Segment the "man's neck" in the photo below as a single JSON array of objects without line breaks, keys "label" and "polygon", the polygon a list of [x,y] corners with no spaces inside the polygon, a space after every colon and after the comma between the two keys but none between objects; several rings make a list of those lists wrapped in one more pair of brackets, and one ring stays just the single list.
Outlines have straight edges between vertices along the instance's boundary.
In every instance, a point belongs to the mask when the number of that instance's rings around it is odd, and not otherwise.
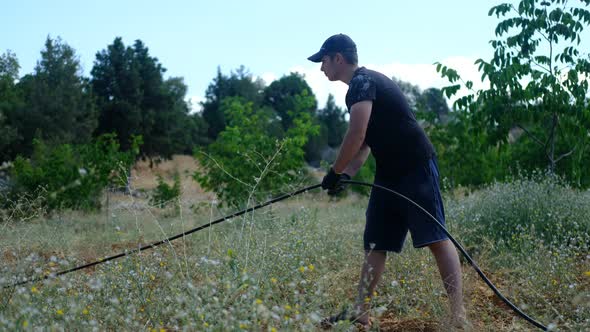
[{"label": "man's neck", "polygon": [[348,85],[350,85],[349,84],[351,80],[354,75],[354,72],[360,67],[357,65],[353,65],[349,67],[348,68],[348,69],[344,74],[343,78],[340,80]]}]

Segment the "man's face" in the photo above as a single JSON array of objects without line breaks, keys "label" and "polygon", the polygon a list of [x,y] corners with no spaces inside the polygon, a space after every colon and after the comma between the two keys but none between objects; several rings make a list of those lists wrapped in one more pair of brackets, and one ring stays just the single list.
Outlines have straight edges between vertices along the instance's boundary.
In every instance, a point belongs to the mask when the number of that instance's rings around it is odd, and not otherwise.
[{"label": "man's face", "polygon": [[339,79],[337,77],[338,71],[337,56],[336,58],[335,56],[333,60],[329,55],[325,55],[322,59],[321,71],[325,74],[330,81],[335,81]]}]

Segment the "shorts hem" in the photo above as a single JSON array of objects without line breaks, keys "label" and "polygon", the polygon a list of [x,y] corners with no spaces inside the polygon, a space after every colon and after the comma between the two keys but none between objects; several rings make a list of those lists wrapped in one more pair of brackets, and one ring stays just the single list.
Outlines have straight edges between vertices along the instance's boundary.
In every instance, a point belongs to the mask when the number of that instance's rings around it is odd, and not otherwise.
[{"label": "shorts hem", "polygon": [[420,243],[418,244],[413,244],[414,248],[422,248],[431,244],[438,243],[436,242],[441,242],[447,240],[449,240],[449,238],[445,236],[445,237],[434,240],[427,242]]},{"label": "shorts hem", "polygon": [[365,247],[364,250],[368,252],[375,251],[384,251],[388,252],[401,253],[403,248],[371,248],[373,249]]}]

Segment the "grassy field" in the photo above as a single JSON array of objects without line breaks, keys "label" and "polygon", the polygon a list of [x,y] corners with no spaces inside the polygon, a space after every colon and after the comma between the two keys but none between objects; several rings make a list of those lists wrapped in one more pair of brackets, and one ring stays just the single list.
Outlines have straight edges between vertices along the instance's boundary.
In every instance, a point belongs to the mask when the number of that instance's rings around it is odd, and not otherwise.
[{"label": "grassy field", "polygon": [[[287,201],[223,223],[154,249],[54,279],[0,291],[0,330],[132,330],[249,331],[317,330],[320,318],[335,313],[353,301],[362,257],[362,236],[366,198],[353,195],[338,201],[330,201],[326,195],[316,192],[295,197]],[[489,221],[511,219],[498,213],[528,199],[516,194],[524,185],[532,192],[547,192],[546,186],[522,182],[505,188],[499,185],[466,196],[446,197],[449,230],[468,248],[483,269],[503,293],[530,315],[559,331],[588,331],[590,326],[590,255],[587,238],[569,230],[570,223],[589,224],[584,205],[590,206],[590,194],[563,189],[578,198],[579,212],[567,215],[567,207],[560,210],[556,206],[564,203],[530,205],[531,211],[547,208],[562,214],[563,228],[566,240],[552,241],[534,235],[534,229],[510,234],[493,234],[483,226],[492,223],[498,230],[505,226]],[[24,222],[16,220],[0,225],[0,285],[10,284],[16,277],[45,275],[158,240],[208,222],[229,212],[218,206],[212,197],[193,188],[181,199],[181,213],[149,207],[145,198],[110,194],[108,211],[89,215],[72,212]],[[433,259],[427,249],[413,249],[409,240],[402,254],[390,256],[384,276],[372,303],[375,331],[449,331],[447,299]],[[469,265],[464,265],[464,289],[468,314],[475,331],[534,331],[531,325],[508,310],[483,283]],[[343,322],[333,330],[346,332],[354,327]],[[515,209],[514,219],[523,218],[523,211]],[[527,229],[515,221],[514,229]],[[498,236],[508,236],[510,240],[498,241]],[[498,197],[503,193],[512,193],[508,198]],[[568,196],[557,190],[558,197]]]}]

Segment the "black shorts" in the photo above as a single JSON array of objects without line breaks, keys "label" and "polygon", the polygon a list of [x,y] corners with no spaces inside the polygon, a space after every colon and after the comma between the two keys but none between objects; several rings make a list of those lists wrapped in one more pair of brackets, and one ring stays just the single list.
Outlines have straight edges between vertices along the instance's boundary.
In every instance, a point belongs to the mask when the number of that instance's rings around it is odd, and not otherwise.
[{"label": "black shorts", "polygon": [[[370,197],[366,215],[366,223],[364,235],[364,250],[372,250],[401,252],[408,230],[411,234],[414,247],[419,248],[437,242],[448,239],[446,235],[434,221],[420,209],[404,199],[390,192],[377,188],[373,188]],[[444,209],[440,192],[438,167],[435,158],[429,160],[426,164],[415,169],[395,183],[389,183],[380,179],[379,174],[376,174],[375,183],[396,191],[412,200],[424,208],[444,226],[445,222]]]}]

